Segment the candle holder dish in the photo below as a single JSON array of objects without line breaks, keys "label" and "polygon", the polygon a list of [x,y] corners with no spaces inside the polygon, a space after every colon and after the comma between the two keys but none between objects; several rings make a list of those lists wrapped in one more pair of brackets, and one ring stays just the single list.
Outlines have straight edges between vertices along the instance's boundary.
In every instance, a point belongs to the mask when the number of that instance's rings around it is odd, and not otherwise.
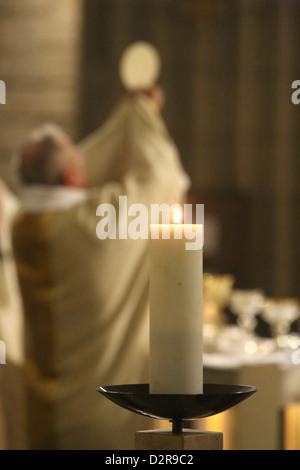
[{"label": "candle holder dish", "polygon": [[179,435],[182,431],[183,421],[191,420],[213,416],[229,409],[235,406],[251,396],[258,390],[256,387],[250,386],[219,384],[204,384],[203,390],[203,394],[182,395],[180,394],[151,394],[149,391],[149,384],[128,384],[124,385],[115,385],[104,387],[99,387],[97,391],[116,404],[130,411],[152,418],[157,419],[168,420],[172,422],[172,432]]}]

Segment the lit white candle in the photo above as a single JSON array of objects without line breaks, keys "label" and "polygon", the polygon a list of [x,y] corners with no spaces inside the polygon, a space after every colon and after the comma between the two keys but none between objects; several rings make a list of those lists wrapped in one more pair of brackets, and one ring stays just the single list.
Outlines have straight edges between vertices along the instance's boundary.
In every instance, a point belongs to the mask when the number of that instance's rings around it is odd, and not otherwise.
[{"label": "lit white candle", "polygon": [[[203,394],[202,333],[202,305],[203,249],[187,249],[187,243],[191,240],[191,236],[200,230],[203,238],[203,226],[175,224],[171,225],[151,225],[151,235],[156,234],[158,239],[151,237],[150,248],[150,394]],[[170,230],[170,237],[165,239],[163,237],[164,230]]]}]

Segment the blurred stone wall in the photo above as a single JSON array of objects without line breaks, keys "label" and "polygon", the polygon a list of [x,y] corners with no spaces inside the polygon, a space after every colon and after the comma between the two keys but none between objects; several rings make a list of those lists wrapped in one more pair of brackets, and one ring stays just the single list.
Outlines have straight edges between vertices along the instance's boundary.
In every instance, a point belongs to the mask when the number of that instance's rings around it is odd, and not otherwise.
[{"label": "blurred stone wall", "polygon": [[79,110],[78,106],[79,98],[81,23],[82,19],[81,10],[82,0],[0,0],[0,79],[6,83],[6,105],[0,105],[0,176],[13,186],[14,182],[10,167],[11,154],[19,147],[32,129],[45,121],[52,121],[64,127],[73,136],[77,138]]}]

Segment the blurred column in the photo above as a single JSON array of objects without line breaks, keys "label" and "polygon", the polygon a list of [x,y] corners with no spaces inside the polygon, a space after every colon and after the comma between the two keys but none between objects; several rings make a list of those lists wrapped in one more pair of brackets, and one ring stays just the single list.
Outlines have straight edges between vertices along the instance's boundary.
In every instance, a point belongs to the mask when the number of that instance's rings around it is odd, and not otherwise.
[{"label": "blurred column", "polygon": [[46,0],[9,0],[0,0],[0,79],[6,82],[6,104],[0,106],[0,175],[11,184],[10,165],[10,159],[13,151],[19,147],[30,131],[44,121],[52,121],[64,127],[72,136],[76,137],[78,126],[78,89],[80,77],[79,73],[81,57],[81,14],[82,0],[62,0],[58,1]]},{"label": "blurred column", "polygon": [[274,254],[274,289],[277,295],[284,296],[290,296],[293,288],[294,264],[295,255],[294,244],[299,237],[294,237],[294,206],[295,188],[293,184],[295,167],[294,162],[296,149],[294,136],[299,128],[299,115],[295,114],[296,108],[291,101],[291,84],[297,78],[296,73],[299,57],[298,46],[296,42],[299,25],[299,8],[294,0],[280,0],[279,7],[277,41],[275,48],[277,60],[275,75],[276,81],[276,93],[274,97],[276,104],[275,124],[276,130],[275,134],[274,171],[274,197],[275,201]]},{"label": "blurred column", "polygon": [[274,230],[273,211],[273,181],[275,144],[274,139],[274,113],[276,104],[274,79],[276,58],[273,45],[276,39],[277,29],[278,1],[264,2],[257,0],[240,0],[239,5],[239,35],[237,43],[238,52],[236,86],[237,86],[235,138],[236,146],[236,183],[238,188],[250,196],[252,204],[252,211],[248,214],[251,228],[251,244],[249,248],[251,255],[251,264],[250,269],[253,287],[260,287],[269,292],[273,290],[271,271],[272,273],[274,252],[273,247]]}]

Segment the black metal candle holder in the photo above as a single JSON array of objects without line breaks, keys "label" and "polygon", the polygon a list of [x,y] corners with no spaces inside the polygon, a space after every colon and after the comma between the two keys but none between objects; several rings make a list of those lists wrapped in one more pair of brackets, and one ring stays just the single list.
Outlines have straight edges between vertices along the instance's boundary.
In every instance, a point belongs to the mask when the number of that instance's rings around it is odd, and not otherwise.
[{"label": "black metal candle holder", "polygon": [[168,420],[172,422],[172,432],[179,435],[182,431],[183,421],[198,419],[215,415],[227,410],[235,406],[251,396],[257,391],[257,387],[238,385],[204,384],[203,390],[203,394],[151,394],[149,391],[149,384],[130,384],[126,385],[116,385],[104,387],[100,387],[97,389],[102,395],[116,404],[130,411],[152,418],[157,419]]}]

